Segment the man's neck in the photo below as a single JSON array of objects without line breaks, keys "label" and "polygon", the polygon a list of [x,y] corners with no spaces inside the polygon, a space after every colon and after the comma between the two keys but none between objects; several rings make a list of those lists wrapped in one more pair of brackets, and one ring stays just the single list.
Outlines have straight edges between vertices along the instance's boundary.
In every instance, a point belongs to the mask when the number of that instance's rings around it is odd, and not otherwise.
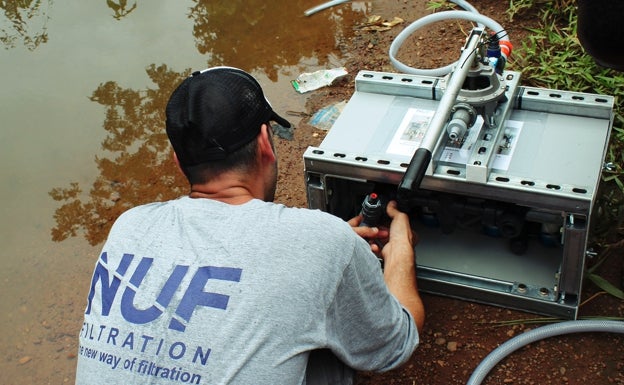
[{"label": "man's neck", "polygon": [[196,198],[211,199],[234,205],[243,204],[255,198],[263,199],[257,192],[258,189],[251,180],[237,173],[227,173],[205,183],[201,184],[195,184],[191,185],[191,191],[189,195],[192,198]]}]

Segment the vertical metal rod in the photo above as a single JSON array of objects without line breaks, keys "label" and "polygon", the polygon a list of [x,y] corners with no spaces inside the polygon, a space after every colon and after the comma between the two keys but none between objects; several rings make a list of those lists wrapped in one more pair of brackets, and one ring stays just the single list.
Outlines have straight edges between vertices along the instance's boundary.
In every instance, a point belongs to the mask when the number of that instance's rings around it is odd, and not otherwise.
[{"label": "vertical metal rod", "polygon": [[399,184],[397,197],[400,208],[408,209],[408,202],[414,190],[418,189],[431,160],[434,149],[442,135],[451,110],[454,105],[472,64],[471,56],[476,54],[477,49],[484,31],[482,28],[474,28],[471,33],[461,55],[456,67],[450,75],[446,89],[433,116],[426,133],[419,147],[414,154],[400,184]]},{"label": "vertical metal rod", "polygon": [[439,138],[443,132],[449,117],[451,109],[455,104],[472,64],[471,56],[476,54],[476,50],[480,41],[483,29],[474,29],[468,41],[467,42],[460,58],[452,72],[445,91],[433,116],[426,133],[420,145],[420,148],[425,148],[432,152],[434,150]]}]

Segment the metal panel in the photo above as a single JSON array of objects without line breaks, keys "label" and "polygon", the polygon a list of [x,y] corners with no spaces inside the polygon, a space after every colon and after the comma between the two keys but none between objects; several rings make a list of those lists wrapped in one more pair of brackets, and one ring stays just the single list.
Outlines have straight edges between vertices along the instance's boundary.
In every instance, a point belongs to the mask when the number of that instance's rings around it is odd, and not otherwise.
[{"label": "metal panel", "polygon": [[[421,239],[416,251],[420,286],[424,291],[537,313],[569,318],[577,317],[588,230],[613,117],[613,98],[609,96],[520,87],[516,82],[507,88],[510,111],[499,112],[508,117],[495,127],[496,133],[489,135],[477,125],[471,127],[462,143],[450,143],[448,138],[441,138],[432,163],[421,184],[416,207],[409,213]],[[439,103],[442,79],[380,72],[362,71],[357,75],[355,93],[320,146],[307,148],[304,160],[309,207],[328,211],[345,219],[356,214],[363,196],[374,189],[392,197],[408,166],[419,136],[427,129],[427,118],[433,115]],[[481,176],[471,178],[468,163],[477,160],[484,140],[492,141],[485,171]],[[523,233],[510,239],[503,236],[509,214],[516,214],[523,222],[517,226]],[[464,224],[475,218],[479,219],[478,226]],[[518,75],[511,73],[509,79],[519,79]],[[524,251],[518,252],[517,239]]]}]

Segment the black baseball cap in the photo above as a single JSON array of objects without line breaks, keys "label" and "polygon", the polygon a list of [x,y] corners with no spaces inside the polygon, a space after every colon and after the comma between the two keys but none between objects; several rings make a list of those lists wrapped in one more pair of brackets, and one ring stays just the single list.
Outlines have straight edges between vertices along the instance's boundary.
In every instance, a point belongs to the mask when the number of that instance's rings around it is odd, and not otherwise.
[{"label": "black baseball cap", "polygon": [[273,121],[286,128],[292,127],[289,122],[275,113],[265,96],[259,83],[247,72],[233,67],[215,67],[195,72],[181,83],[172,94],[166,108],[166,132],[179,161],[182,166],[191,166],[222,159],[251,141],[259,134],[261,125]]}]

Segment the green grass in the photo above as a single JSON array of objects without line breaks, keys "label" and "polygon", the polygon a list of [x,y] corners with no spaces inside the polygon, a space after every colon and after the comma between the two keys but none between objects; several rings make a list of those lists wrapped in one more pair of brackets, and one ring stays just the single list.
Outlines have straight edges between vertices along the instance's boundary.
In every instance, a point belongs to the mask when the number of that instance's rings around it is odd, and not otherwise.
[{"label": "green grass", "polygon": [[599,213],[592,238],[595,242],[604,245],[621,238],[624,233],[622,209],[624,202],[624,171],[622,167],[624,163],[624,90],[624,73],[598,66],[592,57],[586,54],[577,37],[577,22],[575,1],[567,0],[550,1],[532,0],[511,0],[507,16],[510,20],[524,11],[538,16],[539,26],[528,29],[529,34],[515,51],[511,68],[522,72],[524,84],[555,89],[611,95],[615,97],[614,122],[607,154],[605,160],[611,167],[603,171],[601,194],[598,199],[597,206]]}]

